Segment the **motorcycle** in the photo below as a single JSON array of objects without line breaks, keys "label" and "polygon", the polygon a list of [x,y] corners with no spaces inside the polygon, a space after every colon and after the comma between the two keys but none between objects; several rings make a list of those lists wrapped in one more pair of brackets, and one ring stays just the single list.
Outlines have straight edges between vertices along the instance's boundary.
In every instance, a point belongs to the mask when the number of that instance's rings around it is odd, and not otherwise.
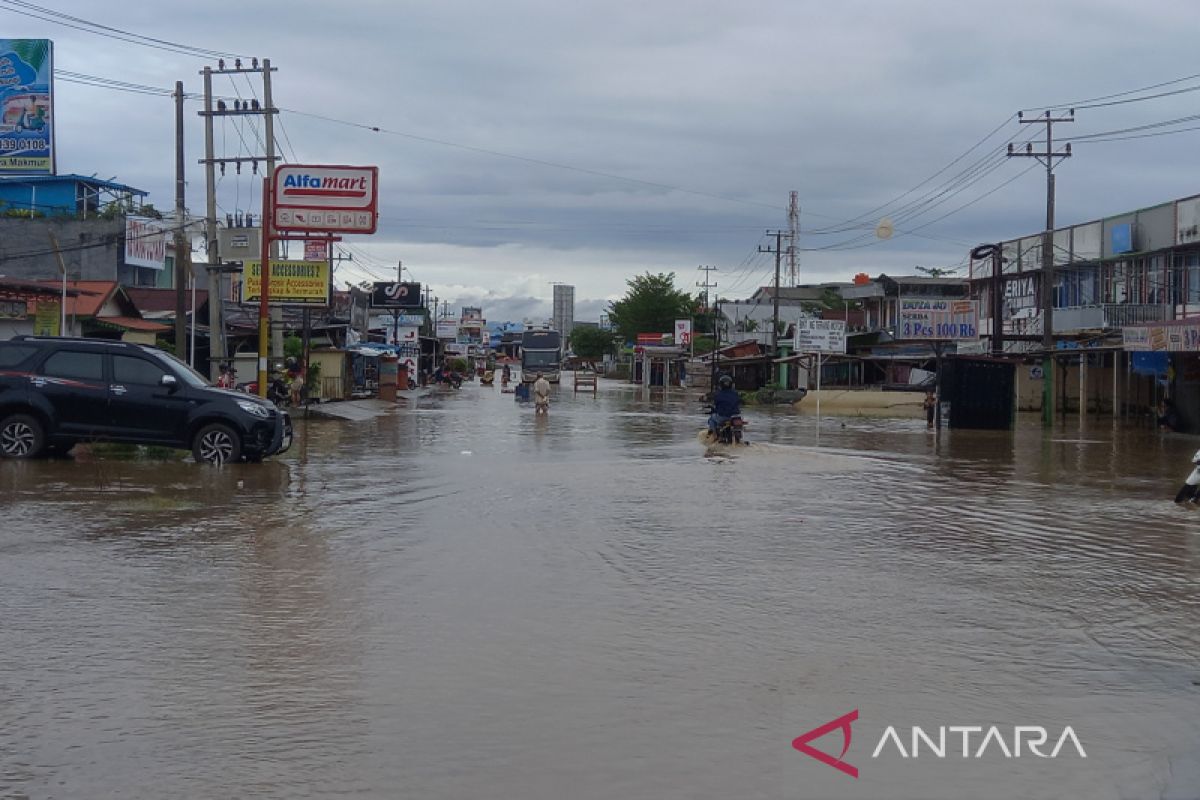
[{"label": "motorcycle", "polygon": [[1178,504],[1189,503],[1200,505],[1200,451],[1196,451],[1192,458],[1193,469],[1175,497],[1174,502]]},{"label": "motorcycle", "polygon": [[[712,432],[708,434],[710,440],[717,444],[733,445],[742,444],[743,430],[746,424],[741,416],[737,415],[721,423],[717,430],[714,438]],[[710,415],[714,412],[710,405],[707,410]]]},{"label": "motorcycle", "polygon": [[[283,377],[275,376],[268,385],[266,398],[281,408],[290,405],[291,394],[290,387]],[[241,391],[253,395],[258,395],[258,381],[240,383],[235,387],[235,391]]]}]

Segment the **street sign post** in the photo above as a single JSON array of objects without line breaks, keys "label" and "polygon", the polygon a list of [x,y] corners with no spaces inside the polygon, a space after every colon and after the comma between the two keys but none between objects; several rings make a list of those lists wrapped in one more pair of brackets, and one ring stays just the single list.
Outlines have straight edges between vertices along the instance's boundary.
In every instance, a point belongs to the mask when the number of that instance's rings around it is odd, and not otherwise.
[{"label": "street sign post", "polygon": [[817,391],[816,406],[818,443],[820,434],[821,367],[824,354],[846,354],[846,322],[842,320],[829,320],[809,318],[801,318],[795,324],[795,352],[800,353],[810,353],[815,355],[817,378]]},{"label": "street sign post", "polygon": [[[260,264],[271,264],[270,247],[273,242],[286,239],[309,239],[315,234],[326,234],[329,242],[337,240],[336,234],[375,232],[377,223],[378,189],[378,168],[337,165],[285,165],[276,167],[271,175],[263,178],[262,207],[262,227]],[[270,327],[269,312],[272,268],[262,270],[259,304],[258,393],[265,398],[267,389]]]}]

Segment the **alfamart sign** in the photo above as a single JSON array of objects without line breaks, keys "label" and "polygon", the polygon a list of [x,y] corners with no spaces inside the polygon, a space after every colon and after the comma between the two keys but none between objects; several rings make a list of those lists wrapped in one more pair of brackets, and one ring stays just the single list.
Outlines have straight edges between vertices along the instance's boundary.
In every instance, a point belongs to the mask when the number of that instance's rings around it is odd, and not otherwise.
[{"label": "alfamart sign", "polygon": [[378,194],[378,168],[336,165],[284,165],[276,168],[273,178],[273,223],[276,230],[333,233],[374,233],[376,229]]}]

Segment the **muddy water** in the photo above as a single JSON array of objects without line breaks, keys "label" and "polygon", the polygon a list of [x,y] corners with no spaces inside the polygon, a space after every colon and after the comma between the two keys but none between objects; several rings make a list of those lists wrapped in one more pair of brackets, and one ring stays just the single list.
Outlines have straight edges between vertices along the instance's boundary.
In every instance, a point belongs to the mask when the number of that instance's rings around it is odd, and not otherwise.
[{"label": "muddy water", "polygon": [[[751,446],[733,454],[705,452],[695,437],[702,420],[694,403],[607,384],[598,398],[561,394],[545,420],[493,389],[468,386],[367,423],[308,422],[288,455],[266,464],[212,469],[185,463],[95,459],[0,464],[0,798],[271,797],[541,798],[1200,797],[1200,517],[1169,503],[1197,441],[1103,424],[1046,435],[1030,420],[1013,433],[926,433],[922,421],[802,417],[785,412],[749,412]],[[1054,759],[1008,758],[996,747],[973,757],[903,758],[892,748],[870,757],[887,725],[908,727],[1030,725],[1075,730],[1088,758],[1068,749]],[[861,770],[856,780],[794,750],[791,739],[855,708],[860,712],[845,760]],[[837,731],[816,746],[836,756],[843,748]]]}]

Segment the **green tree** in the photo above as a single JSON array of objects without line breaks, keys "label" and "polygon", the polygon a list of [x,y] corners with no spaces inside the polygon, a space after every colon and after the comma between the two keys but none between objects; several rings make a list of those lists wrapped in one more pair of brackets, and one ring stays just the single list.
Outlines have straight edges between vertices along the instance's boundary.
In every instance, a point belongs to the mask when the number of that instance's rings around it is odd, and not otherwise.
[{"label": "green tree", "polygon": [[570,336],[570,345],[575,355],[595,368],[595,361],[600,360],[607,354],[616,352],[616,338],[612,331],[597,328],[583,327],[574,329]]},{"label": "green tree", "polygon": [[303,355],[303,340],[298,336],[293,334],[286,337],[283,342],[285,358],[293,358],[297,360],[301,359]]},{"label": "green tree", "polygon": [[648,272],[627,281],[629,289],[623,298],[610,304],[608,312],[611,323],[623,341],[633,341],[638,333],[669,333],[673,331],[674,320],[696,317],[700,304],[699,300],[674,286],[675,273],[653,275]]},{"label": "green tree", "polygon": [[716,341],[714,337],[706,335],[700,335],[693,338],[693,350],[696,355],[704,355],[716,349]]}]

